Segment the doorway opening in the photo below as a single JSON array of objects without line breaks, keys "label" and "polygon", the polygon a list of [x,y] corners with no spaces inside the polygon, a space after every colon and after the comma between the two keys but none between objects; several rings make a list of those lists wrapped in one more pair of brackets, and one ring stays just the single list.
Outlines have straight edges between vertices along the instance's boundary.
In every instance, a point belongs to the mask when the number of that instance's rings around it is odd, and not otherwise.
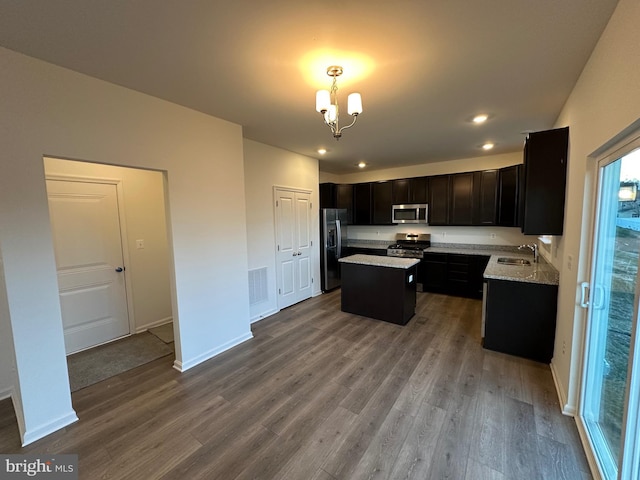
[{"label": "doorway opening", "polygon": [[45,157],[44,162],[61,306],[68,366],[72,392],[163,356],[174,355],[172,307],[170,289],[170,257],[166,223],[164,172]]}]

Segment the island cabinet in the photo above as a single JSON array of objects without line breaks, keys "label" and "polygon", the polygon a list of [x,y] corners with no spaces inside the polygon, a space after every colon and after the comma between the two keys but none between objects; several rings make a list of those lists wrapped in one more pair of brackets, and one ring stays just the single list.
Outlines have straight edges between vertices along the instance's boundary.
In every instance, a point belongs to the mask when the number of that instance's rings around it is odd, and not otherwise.
[{"label": "island cabinet", "polygon": [[524,151],[524,174],[521,182],[522,194],[520,201],[520,219],[523,233],[529,235],[563,235],[565,193],[569,127],[557,129],[531,133],[526,141]]},{"label": "island cabinet", "polygon": [[405,325],[415,313],[416,299],[417,267],[419,260],[403,258],[366,255],[355,255],[339,259],[341,266],[341,307],[342,311],[401,325]]},{"label": "island cabinet", "polygon": [[484,348],[527,358],[549,364],[553,356],[555,333],[558,286],[496,279],[488,279],[485,304]]}]

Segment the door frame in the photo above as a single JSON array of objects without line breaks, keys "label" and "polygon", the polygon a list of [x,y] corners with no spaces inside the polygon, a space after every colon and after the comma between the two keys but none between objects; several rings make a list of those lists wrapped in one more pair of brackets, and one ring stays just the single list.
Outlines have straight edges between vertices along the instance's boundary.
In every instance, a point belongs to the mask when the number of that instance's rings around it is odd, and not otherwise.
[{"label": "door frame", "polygon": [[[585,202],[585,207],[590,209],[590,223],[585,272],[588,274],[588,307],[584,307],[583,328],[579,354],[577,396],[576,423],[586,451],[586,455],[592,471],[597,472],[600,478],[606,478],[596,454],[584,417],[585,398],[586,392],[589,343],[592,331],[590,309],[592,300],[597,295],[591,284],[595,274],[596,263],[594,259],[597,245],[596,234],[600,224],[600,212],[599,205],[601,194],[601,168],[620,159],[632,151],[640,147],[640,122],[636,122],[587,157],[594,162],[587,170],[592,174],[591,198],[589,202]],[[636,432],[640,432],[640,393],[632,391],[627,387],[633,383],[640,384],[640,335],[639,320],[632,326],[630,350],[630,364],[624,396],[625,411],[623,420],[621,446],[622,455],[619,475],[623,474],[640,473],[640,452],[635,451],[640,444],[640,440],[628,434],[627,426],[629,423]],[[640,282],[636,286],[636,299],[639,298]],[[638,308],[636,304],[634,315],[638,318]],[[639,351],[634,355],[636,347]]]},{"label": "door frame", "polygon": [[[278,216],[276,203],[278,190],[284,190],[289,192],[309,194],[311,204],[312,206],[313,190],[303,188],[278,185],[273,185],[272,190],[272,200],[274,227],[273,231],[274,235],[274,247],[275,269],[276,279],[275,292],[278,311],[282,309],[280,297],[278,290],[281,286],[281,276],[279,272],[278,261],[277,257],[278,253],[278,235],[279,231]],[[313,252],[313,237],[312,239],[313,228],[311,224],[309,225],[310,233],[310,245],[309,256],[311,268],[313,267],[315,259]],[[313,288],[314,280],[313,271],[311,271],[311,279],[312,283],[311,288],[311,294],[310,298],[313,297]]]},{"label": "door frame", "polygon": [[130,271],[126,268],[130,263],[129,250],[127,240],[127,233],[125,209],[124,201],[122,180],[117,178],[99,177],[65,174],[47,174],[45,171],[45,180],[76,182],[81,183],[86,183],[107,184],[115,186],[118,203],[118,212],[120,227],[120,236],[122,248],[123,261],[125,268],[124,272],[126,297],[126,306],[128,314],[129,332],[129,336],[136,332],[133,303],[133,297],[132,284],[130,276]]}]

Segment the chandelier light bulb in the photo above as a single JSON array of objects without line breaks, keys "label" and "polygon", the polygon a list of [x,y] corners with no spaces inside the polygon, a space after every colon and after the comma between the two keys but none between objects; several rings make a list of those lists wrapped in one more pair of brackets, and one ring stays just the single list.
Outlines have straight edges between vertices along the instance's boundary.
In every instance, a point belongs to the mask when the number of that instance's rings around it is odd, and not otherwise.
[{"label": "chandelier light bulb", "polygon": [[330,97],[330,92],[327,90],[318,90],[316,93],[316,111],[324,114],[328,109],[331,102]]},{"label": "chandelier light bulb", "polygon": [[358,93],[353,93],[348,96],[348,115],[356,116],[362,113],[362,104],[361,95]]}]

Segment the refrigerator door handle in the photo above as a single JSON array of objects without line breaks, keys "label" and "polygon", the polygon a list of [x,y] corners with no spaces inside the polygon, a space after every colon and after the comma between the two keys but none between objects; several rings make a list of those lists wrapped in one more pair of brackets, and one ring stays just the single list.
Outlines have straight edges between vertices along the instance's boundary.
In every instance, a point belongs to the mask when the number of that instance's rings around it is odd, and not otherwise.
[{"label": "refrigerator door handle", "polygon": [[341,225],[341,221],[337,218],[335,222],[336,224],[336,229],[337,245],[336,254],[337,258],[341,258],[342,254],[342,246]]}]

